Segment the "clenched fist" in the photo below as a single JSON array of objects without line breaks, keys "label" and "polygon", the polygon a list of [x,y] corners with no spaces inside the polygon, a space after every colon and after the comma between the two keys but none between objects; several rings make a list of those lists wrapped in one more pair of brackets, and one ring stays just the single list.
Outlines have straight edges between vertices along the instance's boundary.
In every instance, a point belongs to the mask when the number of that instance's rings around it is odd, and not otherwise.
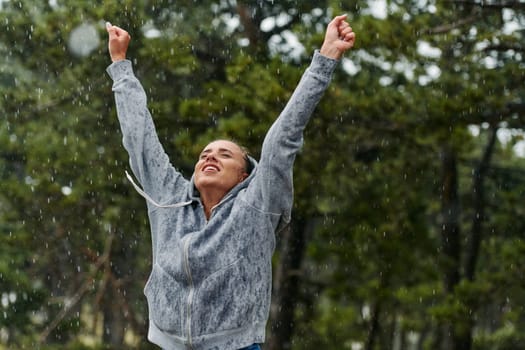
[{"label": "clenched fist", "polygon": [[126,59],[126,54],[131,37],[128,32],[122,29],[117,26],[111,25],[108,21],[105,26],[109,36],[108,46],[111,59],[114,62]]}]

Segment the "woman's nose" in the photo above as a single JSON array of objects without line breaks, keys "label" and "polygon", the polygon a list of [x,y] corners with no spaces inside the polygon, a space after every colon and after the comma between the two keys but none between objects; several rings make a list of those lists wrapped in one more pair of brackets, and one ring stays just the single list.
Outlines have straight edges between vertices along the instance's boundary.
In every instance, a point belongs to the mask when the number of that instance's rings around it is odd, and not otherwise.
[{"label": "woman's nose", "polygon": [[216,160],[216,156],[215,153],[211,152],[209,153],[207,153],[205,157],[205,160]]}]

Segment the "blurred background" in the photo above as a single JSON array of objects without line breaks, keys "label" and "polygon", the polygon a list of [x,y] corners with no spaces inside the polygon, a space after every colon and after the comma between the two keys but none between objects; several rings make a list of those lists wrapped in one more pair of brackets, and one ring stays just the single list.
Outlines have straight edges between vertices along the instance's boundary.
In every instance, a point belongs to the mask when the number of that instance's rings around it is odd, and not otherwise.
[{"label": "blurred background", "polygon": [[333,81],[306,130],[305,145],[295,164],[295,202],[292,224],[279,237],[274,263],[274,294],[265,350],[289,349],[412,350],[525,349],[525,141],[525,2],[516,0],[464,0],[246,1],[238,0],[160,1],[0,0],[0,294],[0,349],[154,349],[146,340],[147,312],[143,288],[150,270],[151,248],[145,203],[123,176],[128,167],[106,67],[110,64],[104,21],[123,27],[133,36],[128,54],[145,89],[160,138],[175,167],[190,177],[199,150],[211,139],[224,136],[241,142],[257,159],[265,132],[285,105],[314,51],[321,46],[325,27],[332,17],[345,12],[357,36],[356,47],[341,60]]}]

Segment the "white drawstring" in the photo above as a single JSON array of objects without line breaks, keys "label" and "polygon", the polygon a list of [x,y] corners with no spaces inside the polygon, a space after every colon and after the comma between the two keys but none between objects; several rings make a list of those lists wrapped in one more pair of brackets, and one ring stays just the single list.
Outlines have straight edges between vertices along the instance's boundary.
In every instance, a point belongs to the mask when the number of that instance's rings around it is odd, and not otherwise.
[{"label": "white drawstring", "polygon": [[188,205],[192,203],[192,200],[187,201],[173,204],[168,204],[164,205],[158,203],[154,200],[136,184],[130,174],[126,171],[125,171],[127,179],[129,180],[137,192],[142,196],[148,201],[157,207],[162,208],[175,208],[182,207]]}]

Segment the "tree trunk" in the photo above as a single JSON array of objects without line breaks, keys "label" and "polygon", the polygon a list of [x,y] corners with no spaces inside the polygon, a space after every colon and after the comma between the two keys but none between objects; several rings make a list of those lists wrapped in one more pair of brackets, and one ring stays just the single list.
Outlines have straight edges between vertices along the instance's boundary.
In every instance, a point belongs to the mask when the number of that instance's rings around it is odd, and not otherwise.
[{"label": "tree trunk", "polygon": [[[473,282],[475,278],[475,272],[479,254],[482,238],[482,227],[485,216],[484,182],[494,148],[497,137],[497,128],[493,127],[487,144],[481,159],[473,174],[473,212],[472,227],[466,249],[465,278]],[[475,323],[473,315],[475,310],[471,310],[465,317],[465,326],[462,332],[455,335],[455,350],[468,350],[472,348],[473,339],[472,338],[472,330]]]},{"label": "tree trunk", "polygon": [[116,301],[119,296],[114,296],[114,288],[108,288],[108,293],[105,297],[105,307],[102,308],[103,316],[103,344],[109,345],[113,348],[122,348],[124,343],[125,320],[119,305]]},{"label": "tree trunk", "polygon": [[367,350],[374,350],[376,340],[379,333],[380,327],[380,323],[379,321],[381,309],[381,301],[377,300],[374,306],[373,306],[370,323],[369,330],[366,341],[364,349]]},{"label": "tree trunk", "polygon": [[301,276],[300,272],[304,254],[305,242],[305,221],[299,220],[292,220],[292,225],[288,225],[280,234],[281,243],[280,258],[275,269],[273,283],[273,292],[270,316],[270,333],[264,349],[275,350],[291,349],[291,340],[294,332],[295,322],[294,314],[299,294],[299,288]]},{"label": "tree trunk", "polygon": [[[448,145],[443,148],[442,157],[443,174],[442,181],[442,213],[442,252],[444,256],[444,285],[446,294],[453,295],[455,288],[460,280],[460,257],[461,253],[460,236],[460,208],[458,192],[458,182],[457,161],[455,151]],[[457,346],[458,342],[454,324],[448,323],[441,328],[442,336],[439,348],[445,350],[469,350]]]},{"label": "tree trunk", "polygon": [[[461,254],[459,216],[459,207],[456,158],[453,150],[445,146],[443,153],[443,177],[442,210],[443,219],[442,232],[442,247],[445,258],[445,290],[447,294],[453,294],[456,286],[460,281],[460,258]],[[491,128],[491,134],[481,159],[473,174],[473,212],[472,227],[466,247],[465,278],[472,282],[475,278],[475,271],[482,239],[482,226],[485,216],[484,182],[497,138],[497,127]],[[441,345],[442,349],[449,348],[456,350],[470,350],[472,346],[472,329],[475,323],[471,312],[463,318],[461,327],[455,327],[451,324],[446,326],[444,339]]]},{"label": "tree trunk", "polygon": [[461,251],[460,240],[460,208],[458,192],[458,176],[455,151],[448,146],[445,146],[442,155],[442,160],[443,172],[441,200],[442,200],[442,250],[445,258],[444,265],[444,276],[445,292],[452,293],[455,287],[460,281],[460,255]]},{"label": "tree trunk", "polygon": [[491,134],[481,159],[473,174],[473,200],[474,212],[472,222],[472,228],[469,241],[467,247],[465,273],[466,277],[471,281],[473,281],[475,277],[475,271],[479,254],[479,251],[482,239],[482,226],[485,219],[485,207],[484,184],[487,171],[489,167],[497,138],[497,127],[491,127]]},{"label": "tree trunk", "polygon": [[259,54],[264,57],[268,55],[266,41],[261,30],[261,23],[263,19],[261,11],[257,6],[253,6],[250,2],[244,3],[240,1],[237,1],[237,12],[245,34],[249,40],[249,47],[255,54]]}]

